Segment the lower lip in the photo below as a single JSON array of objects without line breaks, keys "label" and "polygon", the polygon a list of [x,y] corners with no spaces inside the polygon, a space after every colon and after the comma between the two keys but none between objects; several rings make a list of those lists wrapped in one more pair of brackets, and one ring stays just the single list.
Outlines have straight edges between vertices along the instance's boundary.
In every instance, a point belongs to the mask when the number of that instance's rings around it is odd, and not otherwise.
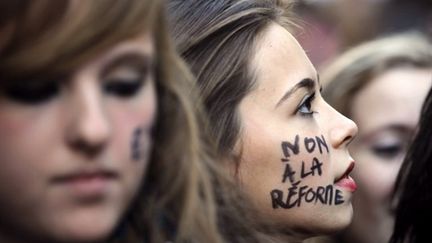
[{"label": "lower lip", "polygon": [[357,188],[357,186],[355,182],[352,178],[348,176],[341,179],[336,183],[336,185],[345,189],[351,192],[355,192]]},{"label": "lower lip", "polygon": [[102,197],[107,193],[110,185],[113,181],[113,178],[101,175],[95,175],[93,176],[86,176],[80,177],[80,176],[68,179],[63,181],[59,184],[67,187],[71,195],[80,199],[92,199]]}]

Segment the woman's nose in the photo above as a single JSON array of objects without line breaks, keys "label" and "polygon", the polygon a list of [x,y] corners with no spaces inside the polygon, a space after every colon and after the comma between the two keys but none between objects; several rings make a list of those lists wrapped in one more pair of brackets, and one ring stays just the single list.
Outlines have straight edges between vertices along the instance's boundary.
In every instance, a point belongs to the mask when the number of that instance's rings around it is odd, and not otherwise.
[{"label": "woman's nose", "polygon": [[333,109],[335,113],[335,117],[332,123],[333,124],[334,124],[330,131],[330,135],[331,143],[334,148],[337,148],[341,146],[347,146],[354,138],[357,134],[358,132],[358,128],[355,122],[348,118],[332,108]]},{"label": "woman's nose", "polygon": [[67,133],[67,139],[69,144],[72,148],[88,155],[93,155],[103,149],[108,142],[111,135],[111,128],[102,99],[103,97],[97,82],[94,82],[86,80],[81,80],[81,82],[72,88],[70,99],[70,122]]}]

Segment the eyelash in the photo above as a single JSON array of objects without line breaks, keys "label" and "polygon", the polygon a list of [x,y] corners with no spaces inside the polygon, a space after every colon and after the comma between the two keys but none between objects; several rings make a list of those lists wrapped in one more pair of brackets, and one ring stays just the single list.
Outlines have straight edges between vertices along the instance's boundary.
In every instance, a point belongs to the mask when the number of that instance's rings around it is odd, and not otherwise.
[{"label": "eyelash", "polygon": [[103,86],[103,90],[107,93],[115,95],[120,98],[121,98],[125,99],[130,98],[137,94],[139,90],[140,90],[144,83],[144,79],[142,75],[141,74],[139,78],[138,78],[126,81],[121,79],[114,79],[107,81],[106,82]]},{"label": "eyelash", "polygon": [[[296,113],[300,114],[302,116],[309,117],[316,113],[315,111],[311,111],[312,103],[315,98],[315,92],[310,95],[306,96],[302,101],[298,107],[296,111]],[[307,111],[303,111],[304,107],[308,110]]]},{"label": "eyelash", "polygon": [[26,85],[21,84],[17,85],[13,85],[9,87],[4,88],[2,92],[5,96],[11,100],[15,101],[15,102],[27,105],[36,105],[44,103],[49,101],[55,97],[60,91],[60,83],[53,81],[52,82],[48,82],[40,85],[32,86],[28,84]]},{"label": "eyelash", "polygon": [[[43,104],[48,102],[57,96],[61,91],[61,83],[53,81],[54,82],[48,82],[40,85],[34,86],[24,85],[20,84],[18,85],[13,85],[9,87],[5,87],[2,92],[7,98],[18,103],[25,105],[38,105]],[[113,95],[119,98],[124,99],[130,98],[137,94],[143,85],[145,80],[144,75],[140,75],[139,78],[129,80],[125,79],[113,79],[103,82],[102,88],[105,93]]]},{"label": "eyelash", "polygon": [[394,159],[405,153],[407,148],[405,144],[401,142],[385,145],[375,145],[371,147],[371,149],[375,155],[388,160]]}]

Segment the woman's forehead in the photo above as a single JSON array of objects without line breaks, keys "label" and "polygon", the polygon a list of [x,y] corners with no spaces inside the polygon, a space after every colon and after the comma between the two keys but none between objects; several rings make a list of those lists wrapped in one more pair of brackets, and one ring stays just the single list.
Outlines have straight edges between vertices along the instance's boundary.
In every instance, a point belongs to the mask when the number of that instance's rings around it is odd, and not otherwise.
[{"label": "woman's forehead", "polygon": [[[263,33],[257,44],[256,53],[251,63],[252,68],[257,76],[258,80],[270,80],[274,82],[280,81],[286,83],[287,79],[297,82],[305,78],[316,80],[317,76],[316,70],[302,48],[297,41],[286,29],[279,25],[275,24],[271,24]],[[294,83],[289,86],[295,85]]]}]

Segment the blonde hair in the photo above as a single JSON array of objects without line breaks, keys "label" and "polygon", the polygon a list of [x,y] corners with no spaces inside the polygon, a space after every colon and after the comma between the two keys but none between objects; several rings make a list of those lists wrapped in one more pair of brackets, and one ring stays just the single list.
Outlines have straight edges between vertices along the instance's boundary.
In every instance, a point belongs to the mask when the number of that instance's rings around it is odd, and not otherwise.
[{"label": "blonde hair", "polygon": [[154,146],[149,165],[142,189],[126,215],[123,229],[125,233],[112,240],[123,242],[142,242],[144,238],[148,242],[165,242],[170,239],[179,242],[200,242],[217,243],[222,242],[216,223],[215,208],[211,180],[216,177],[218,172],[212,167],[211,156],[200,130],[204,123],[201,119],[194,95],[190,93],[192,81],[184,65],[176,54],[168,36],[162,1],[154,0],[94,0],[90,1],[64,0],[55,1],[49,0],[1,1],[0,6],[0,34],[3,40],[0,46],[0,88],[8,82],[42,82],[47,78],[54,78],[72,71],[82,64],[107,50],[115,44],[146,32],[151,33],[156,47],[156,86],[159,106],[157,123],[154,133]]},{"label": "blonde hair", "polygon": [[355,94],[364,87],[375,77],[390,69],[401,66],[411,66],[421,68],[428,68],[432,67],[432,46],[425,36],[415,32],[398,34],[367,42],[344,53],[324,69],[320,76],[324,87],[323,96],[332,106],[344,115],[350,116],[351,102]]}]

